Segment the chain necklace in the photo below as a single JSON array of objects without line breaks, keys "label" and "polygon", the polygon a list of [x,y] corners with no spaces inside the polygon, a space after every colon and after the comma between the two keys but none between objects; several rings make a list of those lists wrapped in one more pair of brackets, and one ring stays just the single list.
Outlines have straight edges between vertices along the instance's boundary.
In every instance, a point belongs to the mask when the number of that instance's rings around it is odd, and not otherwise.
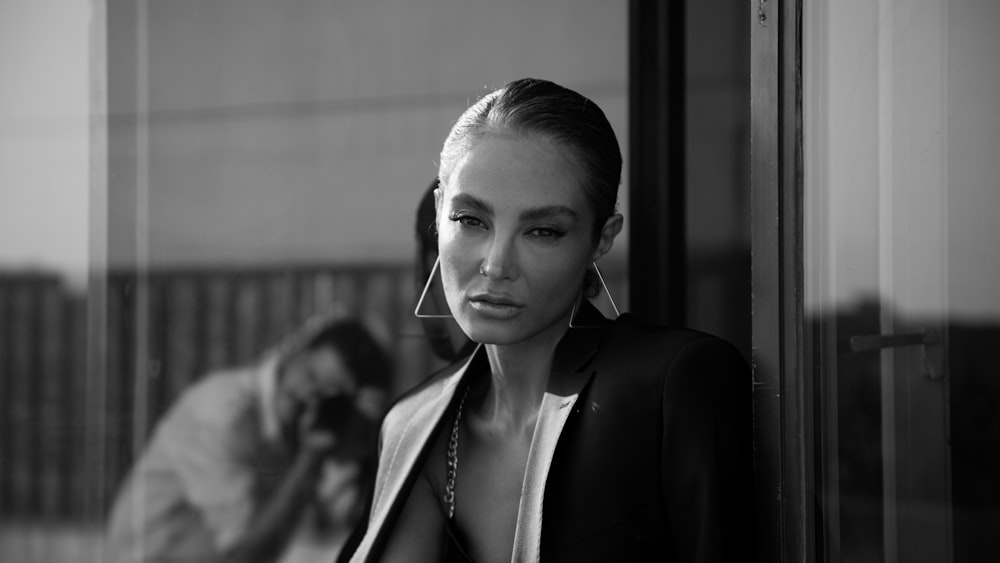
[{"label": "chain necklace", "polygon": [[467,386],[458,405],[453,425],[446,452],[446,478],[445,491],[443,495],[443,500],[447,510],[449,521],[453,518],[455,510],[455,486],[457,474],[458,460],[458,445],[460,422],[463,408],[469,389]]}]

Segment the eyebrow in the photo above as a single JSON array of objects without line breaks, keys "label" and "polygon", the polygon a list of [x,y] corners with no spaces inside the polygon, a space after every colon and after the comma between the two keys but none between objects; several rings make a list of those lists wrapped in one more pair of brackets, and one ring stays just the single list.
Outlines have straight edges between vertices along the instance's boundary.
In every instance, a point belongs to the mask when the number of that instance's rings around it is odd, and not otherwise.
[{"label": "eyebrow", "polygon": [[491,205],[477,197],[464,193],[458,193],[452,199],[452,206],[464,206],[472,208],[475,210],[491,215],[493,214],[493,209]]},{"label": "eyebrow", "polygon": [[521,213],[520,217],[522,221],[533,221],[560,216],[566,216],[574,222],[579,220],[579,214],[569,207],[561,205],[552,205],[529,209]]},{"label": "eyebrow", "polygon": [[[523,221],[533,221],[550,218],[562,215],[567,217],[573,221],[578,221],[580,217],[579,213],[567,206],[561,205],[548,205],[525,210],[520,213],[520,219]],[[452,204],[466,206],[486,214],[492,215],[494,210],[490,204],[470,194],[461,193],[456,195],[452,199]]]}]

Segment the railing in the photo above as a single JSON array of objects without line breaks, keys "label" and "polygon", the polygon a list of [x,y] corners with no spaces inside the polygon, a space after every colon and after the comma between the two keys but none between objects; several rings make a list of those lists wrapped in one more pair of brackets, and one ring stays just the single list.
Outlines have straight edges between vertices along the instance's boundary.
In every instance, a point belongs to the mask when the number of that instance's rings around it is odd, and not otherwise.
[{"label": "railing", "polygon": [[[420,339],[420,327],[405,314],[413,299],[412,271],[402,266],[340,267],[323,268],[289,268],[270,270],[151,272],[143,276],[115,271],[107,277],[106,330],[102,351],[104,374],[87,374],[88,307],[101,306],[85,294],[68,289],[57,277],[41,275],[6,275],[0,281],[0,519],[74,519],[83,515],[93,477],[83,470],[97,449],[104,457],[96,461],[104,471],[105,497],[111,496],[160,415],[183,388],[213,368],[250,362],[316,312],[336,311],[361,318],[386,342],[399,363],[395,380],[401,388],[430,370],[435,360]],[[102,411],[100,425],[92,417],[95,405]],[[86,385],[100,382],[98,397]],[[143,370],[137,369],[139,356],[145,359]]]},{"label": "railing", "polygon": [[[416,289],[412,269],[406,265],[336,266],[287,268],[132,272],[111,272],[106,279],[106,299],[95,298],[95,292],[70,289],[54,274],[0,274],[0,521],[78,521],[92,518],[107,506],[159,417],[183,388],[212,369],[250,362],[313,314],[335,311],[362,319],[387,345],[395,360],[395,392],[411,387],[442,363],[431,354],[418,322],[412,315]],[[620,304],[626,303],[623,268],[605,268],[605,277]],[[93,308],[100,308],[104,336],[94,338]]]},{"label": "railing", "polygon": [[70,514],[74,513],[73,493],[83,487],[74,471],[80,454],[78,447],[85,421],[80,418],[82,403],[75,399],[83,396],[84,363],[85,300],[66,291],[58,279],[40,274],[0,278],[0,512],[4,518],[23,516]]}]

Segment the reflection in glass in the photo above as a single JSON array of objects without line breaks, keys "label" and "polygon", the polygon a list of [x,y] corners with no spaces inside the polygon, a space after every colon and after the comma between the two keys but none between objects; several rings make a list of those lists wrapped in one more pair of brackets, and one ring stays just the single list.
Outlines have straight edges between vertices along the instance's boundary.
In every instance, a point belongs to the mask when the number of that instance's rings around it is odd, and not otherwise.
[{"label": "reflection in glass", "polygon": [[991,69],[1000,44],[993,30],[1000,22],[1000,5],[986,0],[930,0],[919,2],[806,1],[804,5],[805,282],[809,364],[819,400],[815,410],[817,501],[821,516],[819,555],[825,561],[956,562],[989,560],[1000,550],[1000,490],[996,477],[1000,472],[1000,385],[991,353],[1000,347],[1000,261],[995,246],[1000,228],[993,215],[1000,206],[996,180],[1000,175],[1000,75]]},{"label": "reflection in glass", "polygon": [[[0,196],[0,560],[23,562],[106,562],[103,530],[113,497],[162,416],[178,396],[211,369],[248,363],[316,312],[338,311],[363,320],[391,350],[397,364],[392,392],[397,394],[440,366],[413,317],[413,219],[418,200],[434,172],[441,139],[456,111],[480,93],[469,86],[497,83],[519,75],[546,75],[575,85],[602,103],[623,140],[626,134],[626,13],[624,4],[593,1],[539,10],[531,4],[483,3],[470,13],[465,2],[446,0],[434,12],[406,3],[301,1],[292,6],[261,0],[222,0],[215,2],[95,2],[11,0],[0,3]],[[604,272],[616,295],[624,295],[624,243]]]}]

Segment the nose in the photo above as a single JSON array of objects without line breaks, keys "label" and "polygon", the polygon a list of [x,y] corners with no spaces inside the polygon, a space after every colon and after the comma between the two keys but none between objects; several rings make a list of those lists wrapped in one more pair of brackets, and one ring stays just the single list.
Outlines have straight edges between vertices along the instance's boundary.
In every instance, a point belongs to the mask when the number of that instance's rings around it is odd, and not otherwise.
[{"label": "nose", "polygon": [[515,279],[518,274],[516,258],[516,248],[512,241],[506,237],[495,236],[491,240],[489,246],[486,250],[479,272],[490,281],[497,281]]}]

